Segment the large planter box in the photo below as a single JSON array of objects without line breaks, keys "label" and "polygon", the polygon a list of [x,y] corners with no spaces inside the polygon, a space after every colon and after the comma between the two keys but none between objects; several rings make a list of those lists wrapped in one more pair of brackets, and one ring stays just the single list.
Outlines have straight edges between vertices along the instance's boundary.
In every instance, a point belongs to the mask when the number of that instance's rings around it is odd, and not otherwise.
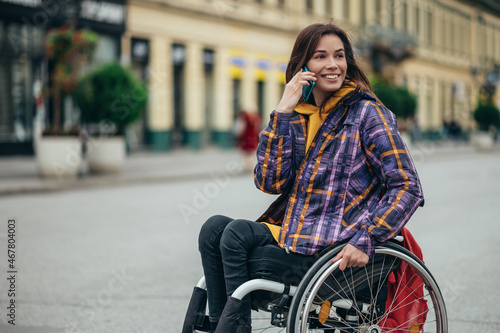
[{"label": "large planter box", "polygon": [[476,150],[484,152],[490,152],[493,150],[494,142],[492,135],[488,132],[478,132],[473,134],[471,140]]},{"label": "large planter box", "polygon": [[66,179],[73,179],[77,177],[82,163],[82,147],[80,138],[71,136],[44,136],[39,139],[36,144],[36,158],[38,170],[40,175],[45,178],[56,178],[62,181]]},{"label": "large planter box", "polygon": [[125,159],[126,151],[126,146],[124,137],[113,136],[115,137],[102,137],[90,140],[87,146],[88,162],[89,170],[93,173],[117,173],[121,171]]}]

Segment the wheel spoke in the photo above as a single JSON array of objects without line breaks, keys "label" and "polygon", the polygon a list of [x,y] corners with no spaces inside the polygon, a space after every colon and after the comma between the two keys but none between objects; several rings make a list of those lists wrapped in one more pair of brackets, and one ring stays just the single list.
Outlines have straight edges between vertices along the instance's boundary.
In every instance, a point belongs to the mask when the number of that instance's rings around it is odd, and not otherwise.
[{"label": "wheel spoke", "polygon": [[[398,331],[402,330],[407,324],[411,323],[411,321],[416,320],[419,316],[423,314],[427,314],[431,309],[429,309],[425,311],[424,312],[417,315],[409,319],[403,323],[397,326],[399,327],[394,328],[389,331],[387,331],[387,333],[391,332]],[[430,321],[430,322],[426,322],[427,324],[431,322],[433,321]]]}]

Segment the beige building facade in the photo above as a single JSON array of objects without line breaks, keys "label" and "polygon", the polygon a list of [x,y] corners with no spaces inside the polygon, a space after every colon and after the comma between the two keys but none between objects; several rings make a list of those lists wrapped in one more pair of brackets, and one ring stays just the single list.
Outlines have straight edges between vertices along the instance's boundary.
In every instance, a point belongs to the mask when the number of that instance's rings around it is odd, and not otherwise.
[{"label": "beige building facade", "polygon": [[374,49],[382,50],[395,59],[384,58],[380,64],[381,70],[399,84],[405,85],[418,96],[418,124],[425,133],[440,132],[444,121],[456,120],[465,130],[474,127],[471,111],[475,106],[480,86],[493,87],[497,85],[500,62],[500,3],[496,1],[415,0],[147,0],[130,0],[128,4],[127,30],[122,39],[122,59],[132,65],[135,71],[149,83],[150,99],[143,126],[147,134],[148,142],[154,150],[166,150],[181,146],[200,148],[211,144],[225,147],[232,146],[232,129],[239,110],[252,108],[261,112],[264,124],[281,97],[285,82],[285,68],[297,33],[310,23],[326,22],[331,18],[348,31],[353,39],[356,50],[368,72],[374,69]]}]

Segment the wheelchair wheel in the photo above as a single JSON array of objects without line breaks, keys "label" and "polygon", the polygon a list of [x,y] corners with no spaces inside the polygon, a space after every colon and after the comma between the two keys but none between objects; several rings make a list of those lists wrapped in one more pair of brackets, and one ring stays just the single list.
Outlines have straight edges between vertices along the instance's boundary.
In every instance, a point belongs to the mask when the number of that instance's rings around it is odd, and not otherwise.
[{"label": "wheelchair wheel", "polygon": [[294,333],[319,332],[379,333],[384,332],[428,332],[447,333],[447,317],[443,297],[433,276],[419,259],[401,246],[390,242],[376,249],[374,257],[365,267],[347,268],[343,271],[338,270],[338,263],[333,264],[331,261],[343,246],[338,246],[328,252],[313,265],[299,285],[291,304],[288,316],[287,332]]}]

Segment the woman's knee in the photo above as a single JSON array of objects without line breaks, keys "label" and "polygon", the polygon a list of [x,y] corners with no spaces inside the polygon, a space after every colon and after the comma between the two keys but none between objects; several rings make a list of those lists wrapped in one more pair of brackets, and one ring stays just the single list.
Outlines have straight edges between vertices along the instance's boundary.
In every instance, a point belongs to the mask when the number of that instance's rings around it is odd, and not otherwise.
[{"label": "woman's knee", "polygon": [[228,217],[220,215],[216,215],[209,218],[201,227],[198,240],[199,250],[206,249],[214,246],[213,241],[217,236],[218,233],[222,233],[226,226],[232,219]]},{"label": "woman's knee", "polygon": [[220,246],[221,250],[226,249],[245,248],[245,239],[249,234],[248,221],[244,220],[232,220],[226,227],[223,232],[221,237]]}]

